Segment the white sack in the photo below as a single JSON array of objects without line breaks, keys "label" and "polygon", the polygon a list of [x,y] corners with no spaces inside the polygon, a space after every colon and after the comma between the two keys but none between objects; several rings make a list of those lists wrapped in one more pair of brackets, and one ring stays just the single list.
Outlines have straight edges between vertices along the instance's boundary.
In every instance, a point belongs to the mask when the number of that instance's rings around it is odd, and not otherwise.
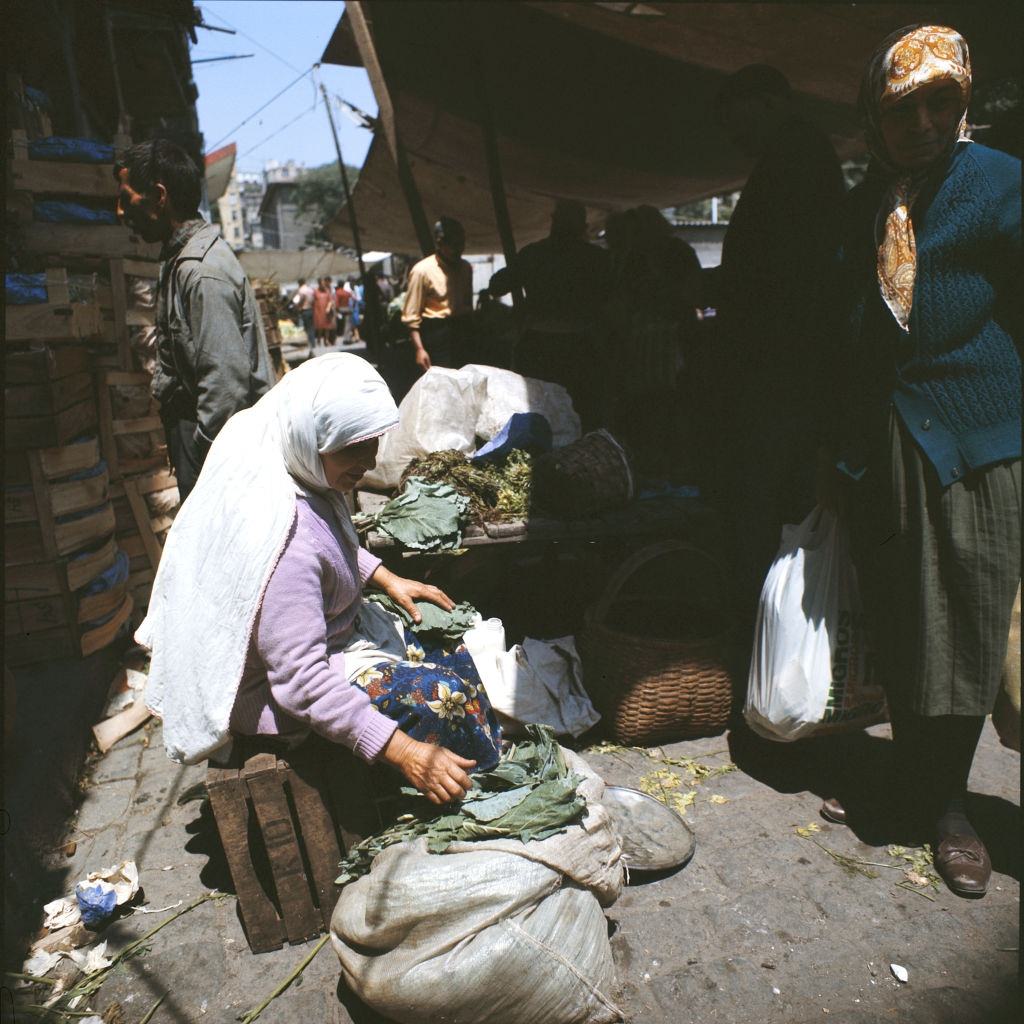
[{"label": "white sack", "polygon": [[391,490],[396,488],[405,469],[413,459],[435,451],[453,449],[469,454],[476,450],[476,424],[485,394],[486,381],[457,370],[433,367],[417,381],[399,405],[399,426],[381,439],[375,468],[363,477],[360,486],[369,489]]},{"label": "white sack", "polygon": [[499,677],[493,684],[484,683],[492,706],[516,722],[550,725],[557,734],[579,736],[598,722],[600,718],[583,686],[581,661],[572,636],[548,641],[526,638],[523,644],[514,646],[498,657]]},{"label": "white sack", "polygon": [[573,442],[581,436],[581,422],[567,391],[562,385],[523,376],[508,370],[477,364],[468,364],[461,372],[485,383],[484,396],[476,424],[476,435],[485,441],[489,441],[500,432],[514,413],[536,412],[545,416],[551,426],[554,448],[560,448]]},{"label": "white sack", "polygon": [[834,727],[871,723],[884,708],[884,695],[874,681],[873,660],[854,568],[850,556],[844,528],[833,514],[817,507],[800,525],[783,527],[781,548],[765,580],[760,599],[744,717],[754,732],[771,739],[791,741]]},{"label": "white sack", "polygon": [[374,1010],[402,1024],[610,1024],[623,1019],[610,997],[614,987],[613,965],[601,903],[613,903],[622,886],[621,849],[606,811],[599,803],[605,785],[581,758],[565,750],[570,768],[585,777],[580,788],[588,801],[588,815],[582,824],[541,842],[502,840],[455,844],[443,854],[428,854],[425,839],[393,845],[376,857],[369,874],[344,888],[332,917],[332,939],[347,985]]},{"label": "white sack", "polygon": [[436,451],[453,449],[470,455],[477,447],[477,440],[489,441],[500,431],[515,412],[540,412],[551,424],[554,447],[566,446],[581,436],[580,420],[564,387],[489,366],[470,364],[459,370],[433,367],[415,383],[400,405],[398,428],[382,438],[376,467],[364,477],[361,486],[379,490],[396,489],[404,470],[413,459]]}]

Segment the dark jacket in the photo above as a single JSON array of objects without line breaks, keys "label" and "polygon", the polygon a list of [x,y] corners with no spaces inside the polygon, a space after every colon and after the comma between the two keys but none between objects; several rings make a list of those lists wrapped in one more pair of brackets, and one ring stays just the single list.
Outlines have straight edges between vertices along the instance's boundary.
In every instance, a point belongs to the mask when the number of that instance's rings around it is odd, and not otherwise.
[{"label": "dark jacket", "polygon": [[839,283],[843,314],[843,348],[837,374],[838,390],[833,435],[841,461],[856,475],[885,452],[889,408],[892,403],[945,486],[988,464],[1021,457],[1021,235],[1021,161],[978,144],[958,143],[943,174],[920,194],[912,210],[917,252],[917,266],[909,332],[902,331],[880,297],[876,271],[875,221],[884,195],[886,182],[869,178],[850,194],[839,257]]},{"label": "dark jacket", "polygon": [[721,266],[708,273],[712,279],[711,304],[716,306],[722,341],[731,358],[730,380],[737,405],[757,417],[764,412],[791,414],[796,403],[806,404],[817,390],[826,347],[835,336],[828,328],[829,300],[824,290],[835,247],[835,230],[845,191],[841,168],[828,137],[812,124],[795,117],[780,127],[769,150],[755,164],[732,216],[723,242]]},{"label": "dark jacket", "polygon": [[272,385],[275,379],[263,329],[262,318],[251,285],[235,255],[214,226],[196,219],[183,225],[165,247],[159,279],[156,318],[159,364],[153,380],[153,390],[166,420],[197,422],[196,442],[205,450],[232,414],[255,403]]}]

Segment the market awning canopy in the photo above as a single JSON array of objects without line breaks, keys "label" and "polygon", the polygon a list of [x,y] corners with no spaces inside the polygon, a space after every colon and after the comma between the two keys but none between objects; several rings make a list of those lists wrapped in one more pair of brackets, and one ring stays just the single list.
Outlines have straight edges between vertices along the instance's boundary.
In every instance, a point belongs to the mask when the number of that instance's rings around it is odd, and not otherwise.
[{"label": "market awning canopy", "polygon": [[326,250],[311,249],[299,251],[275,250],[259,250],[238,252],[238,259],[250,280],[266,280],[284,284],[297,281],[300,277],[311,281],[324,275],[334,277],[358,276],[358,265],[355,259],[338,252],[333,252]]},{"label": "market awning canopy", "polygon": [[[925,20],[953,24],[969,38],[979,80],[1017,74],[1017,16],[1007,25],[1008,8],[1000,7],[998,18],[984,5],[490,2],[459,3],[442,0],[368,0],[364,4],[407,154],[428,218],[448,213],[466,224],[469,252],[501,252],[491,196],[481,123],[484,94],[489,95],[516,244],[522,245],[546,234],[554,198],[575,198],[597,212],[648,203],[661,208],[739,187],[748,169],[713,121],[712,101],[726,75],[749,63],[771,63],[788,75],[805,113],[830,133],[842,158],[856,155],[863,148],[854,105],[863,63],[885,35],[904,25]],[[353,195],[364,245],[413,254],[420,249],[389,152],[379,134],[374,140]],[[347,15],[343,15],[322,57],[325,63],[361,64]],[[327,226],[327,235],[337,244],[352,244],[347,212],[343,209]]]},{"label": "market awning canopy", "polygon": [[236,155],[236,143],[230,143],[205,156],[205,175],[208,201],[213,204],[223,196],[227,188],[234,170]]}]

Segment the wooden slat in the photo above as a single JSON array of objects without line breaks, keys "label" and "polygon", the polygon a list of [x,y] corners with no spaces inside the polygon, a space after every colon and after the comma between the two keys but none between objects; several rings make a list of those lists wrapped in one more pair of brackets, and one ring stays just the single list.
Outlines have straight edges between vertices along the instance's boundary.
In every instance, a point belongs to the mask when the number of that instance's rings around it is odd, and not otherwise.
[{"label": "wooden slat", "polygon": [[97,399],[97,405],[100,439],[105,460],[107,462],[111,481],[120,480],[123,471],[119,459],[116,443],[113,432],[113,419],[110,392],[108,384],[110,373],[101,373],[99,381]]},{"label": "wooden slat", "polygon": [[102,377],[102,382],[109,386],[139,386],[144,385],[148,387],[152,379],[149,373],[134,371],[106,371]]},{"label": "wooden slat", "polygon": [[4,389],[4,412],[6,417],[27,417],[58,413],[77,403],[91,398],[93,394],[93,381],[91,372],[84,372],[45,383],[8,385]]},{"label": "wooden slat", "polygon": [[104,258],[132,257],[157,259],[159,255],[159,244],[145,242],[120,225],[77,225],[34,223],[25,226],[23,236],[25,249],[29,252],[68,256],[94,256]]},{"label": "wooden slat", "polygon": [[5,448],[12,449],[58,447],[66,444],[78,436],[87,433],[97,425],[97,403],[92,397],[52,416],[24,417],[5,420]]},{"label": "wooden slat", "polygon": [[28,457],[40,533],[43,557],[53,558],[60,554],[65,554],[68,552],[58,550],[57,527],[53,511],[48,500],[47,491],[47,482],[42,470],[41,463],[37,453],[29,452]]},{"label": "wooden slat", "polygon": [[67,578],[67,585],[73,591],[80,589],[88,584],[102,572],[111,567],[116,559],[117,547],[116,541],[112,537],[88,556],[75,558],[68,560],[65,570]]},{"label": "wooden slat", "polygon": [[249,759],[242,773],[252,799],[271,866],[281,914],[289,943],[299,943],[320,933],[320,924],[316,910],[313,905],[304,867],[283,785],[285,772],[278,772],[274,755],[260,755]]},{"label": "wooden slat", "polygon": [[144,500],[135,487],[134,481],[126,478],[123,482],[125,494],[130,506],[136,525],[145,547],[147,556],[154,571],[158,568],[162,553],[162,549],[151,525],[148,508]]},{"label": "wooden slat", "polygon": [[5,384],[45,382],[87,371],[91,368],[91,359],[87,348],[80,346],[65,346],[60,348],[46,347],[32,349],[28,351],[7,353],[5,357]]},{"label": "wooden slat", "polygon": [[324,929],[329,931],[331,917],[337,898],[337,890],[333,880],[337,877],[341,852],[333,821],[328,810],[329,797],[321,766],[308,760],[293,758],[288,782],[298,818],[301,839],[311,871],[315,899]]},{"label": "wooden slat", "polygon": [[50,505],[55,516],[64,516],[98,506],[109,498],[109,481],[107,471],[84,480],[61,483],[50,483],[49,488],[49,497]]},{"label": "wooden slat", "polygon": [[[44,475],[50,480],[71,475],[94,467],[100,460],[99,445],[97,439],[89,439],[75,444],[54,448],[36,449],[40,459]],[[29,468],[27,451],[10,452],[4,460],[4,483],[8,486],[31,483],[31,474]]]},{"label": "wooden slat", "polygon": [[98,336],[101,332],[101,314],[98,306],[90,303],[67,303],[55,304],[50,302],[22,305],[8,305],[5,310],[5,340],[7,344],[51,340],[82,340]]},{"label": "wooden slat", "polygon": [[102,618],[112,613],[120,607],[128,591],[128,585],[126,581],[101,592],[80,598],[77,603],[77,623],[82,624]]},{"label": "wooden slat", "polygon": [[123,369],[128,370],[131,366],[130,334],[128,329],[129,323],[128,315],[129,311],[123,259],[115,259],[110,262],[111,295],[113,306],[114,340],[117,347],[118,362]]},{"label": "wooden slat", "polygon": [[253,953],[281,949],[284,939],[284,931],[281,920],[273,903],[260,884],[249,849],[249,819],[251,812],[246,799],[247,789],[237,770],[210,767],[207,774],[207,788],[212,810],[238,900],[240,910],[249,943]]},{"label": "wooden slat", "polygon": [[155,311],[151,310],[135,308],[130,308],[126,311],[125,320],[126,325],[130,327],[135,326],[155,326]]},{"label": "wooden slat", "polygon": [[113,420],[111,426],[113,436],[144,433],[162,429],[163,423],[159,415],[155,415],[133,419]]},{"label": "wooden slat", "polygon": [[68,627],[61,628],[18,636],[6,636],[4,643],[4,661],[9,667],[80,656],[80,650],[75,636]]},{"label": "wooden slat", "polygon": [[160,263],[155,260],[147,260],[131,258],[124,258],[122,261],[124,275],[142,277],[156,280],[159,275]]},{"label": "wooden slat", "polygon": [[8,187],[13,190],[30,192],[35,194],[56,193],[111,199],[116,187],[112,164],[90,164],[24,159],[14,159],[8,162]]},{"label": "wooden slat", "polygon": [[128,620],[134,607],[134,603],[131,595],[125,595],[120,611],[107,623],[95,629],[81,633],[81,655],[86,657],[107,646],[113,641],[124,622]]},{"label": "wooden slat", "polygon": [[68,523],[58,524],[55,529],[57,552],[63,556],[80,550],[91,542],[114,532],[114,515],[112,506],[108,504],[93,514]]},{"label": "wooden slat", "polygon": [[4,633],[5,637],[37,634],[42,631],[63,627],[68,625],[64,601],[62,595],[57,595],[35,599],[9,602],[4,604]]},{"label": "wooden slat", "polygon": [[167,465],[167,454],[162,451],[149,456],[137,458],[129,458],[119,457],[118,462],[123,475],[145,473]]}]

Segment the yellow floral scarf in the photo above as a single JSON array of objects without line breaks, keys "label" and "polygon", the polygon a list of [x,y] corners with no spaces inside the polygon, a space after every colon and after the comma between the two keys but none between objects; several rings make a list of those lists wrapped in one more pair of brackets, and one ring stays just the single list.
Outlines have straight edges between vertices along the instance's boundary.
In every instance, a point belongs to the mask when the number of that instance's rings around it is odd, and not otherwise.
[{"label": "yellow floral scarf", "polygon": [[876,163],[889,173],[891,181],[879,213],[877,275],[882,298],[903,330],[908,331],[913,299],[917,260],[911,208],[932,168],[913,174],[899,171],[889,159],[880,130],[881,111],[924,85],[943,80],[954,80],[961,88],[964,110],[958,126],[941,158],[943,163],[957,141],[966,140],[966,113],[971,91],[971,67],[967,42],[955,29],[941,26],[923,25],[901,30],[884,40],[867,65],[861,87],[859,104],[869,147]]}]

